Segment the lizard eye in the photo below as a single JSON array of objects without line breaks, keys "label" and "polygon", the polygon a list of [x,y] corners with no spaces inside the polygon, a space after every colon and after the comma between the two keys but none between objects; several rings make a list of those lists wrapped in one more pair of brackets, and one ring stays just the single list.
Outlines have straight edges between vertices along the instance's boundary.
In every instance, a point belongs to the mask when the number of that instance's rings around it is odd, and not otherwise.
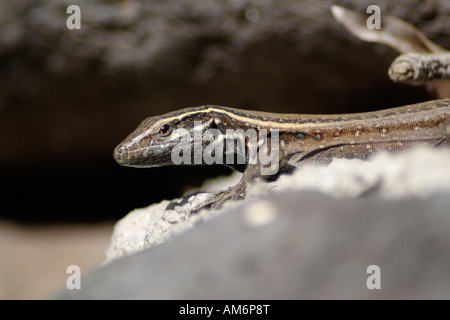
[{"label": "lizard eye", "polygon": [[163,134],[168,134],[170,130],[170,126],[168,124],[165,124],[159,129],[159,133],[165,135]]}]

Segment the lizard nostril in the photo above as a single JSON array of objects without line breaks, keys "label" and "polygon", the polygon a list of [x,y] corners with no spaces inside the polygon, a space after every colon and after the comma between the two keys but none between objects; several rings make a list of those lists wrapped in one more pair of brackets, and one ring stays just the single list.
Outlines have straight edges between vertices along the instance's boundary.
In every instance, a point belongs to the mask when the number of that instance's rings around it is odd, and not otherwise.
[{"label": "lizard nostril", "polygon": [[114,150],[113,154],[116,161],[119,161],[124,159],[124,156],[126,152],[127,151],[125,146],[123,145],[118,145]]}]

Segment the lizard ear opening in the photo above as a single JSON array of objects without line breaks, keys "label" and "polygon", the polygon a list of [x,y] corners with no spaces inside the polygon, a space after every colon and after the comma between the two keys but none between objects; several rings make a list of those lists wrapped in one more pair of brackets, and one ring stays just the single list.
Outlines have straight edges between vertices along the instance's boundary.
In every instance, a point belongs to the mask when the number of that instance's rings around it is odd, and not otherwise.
[{"label": "lizard ear opening", "polygon": [[222,126],[222,123],[220,119],[215,117],[214,118],[210,125],[210,128],[215,129],[216,129],[220,130]]}]

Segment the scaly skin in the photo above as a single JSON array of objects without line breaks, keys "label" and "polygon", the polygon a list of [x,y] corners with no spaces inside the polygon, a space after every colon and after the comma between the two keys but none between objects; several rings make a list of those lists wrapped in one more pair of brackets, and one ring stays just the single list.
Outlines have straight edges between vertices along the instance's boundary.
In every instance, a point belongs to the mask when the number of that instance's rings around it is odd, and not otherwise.
[{"label": "scaly skin", "polygon": [[[227,129],[246,131],[252,129],[259,134],[263,128],[270,132],[278,132],[278,169],[273,175],[289,171],[306,163],[325,164],[331,162],[333,158],[367,159],[377,152],[383,150],[396,153],[419,146],[450,147],[450,99],[442,99],[373,112],[349,114],[327,115],[311,115],[281,114],[242,110],[216,106],[203,106],[183,109],[147,119],[114,150],[114,157],[118,163],[125,166],[146,167],[173,165],[172,151],[176,147],[180,147],[179,138],[175,137],[178,129],[184,129],[192,138],[196,132],[202,134],[209,130],[216,130],[224,138],[229,137]],[[254,180],[267,175],[261,173],[261,169],[266,166],[258,161],[252,163],[247,156],[251,141],[248,137],[245,141],[246,156],[244,164],[223,163],[244,173],[242,179],[238,184],[203,204],[196,209],[220,207],[224,202],[238,198]],[[214,140],[203,141],[194,146],[194,138],[182,145],[201,152]],[[258,145],[257,150],[270,151],[272,135],[269,134],[266,141]],[[190,157],[190,163],[207,164],[204,159],[196,158],[193,151]],[[194,127],[194,121],[201,121],[201,126]],[[238,149],[235,145],[231,153],[238,153]],[[226,158],[224,147],[222,158]]]}]

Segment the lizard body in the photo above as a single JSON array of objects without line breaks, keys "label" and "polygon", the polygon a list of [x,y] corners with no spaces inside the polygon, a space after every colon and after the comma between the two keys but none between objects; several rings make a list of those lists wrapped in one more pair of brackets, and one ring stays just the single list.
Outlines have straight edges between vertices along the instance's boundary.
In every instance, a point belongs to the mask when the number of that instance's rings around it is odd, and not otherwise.
[{"label": "lizard body", "polygon": [[[207,149],[214,141],[218,142],[230,136],[230,130],[238,131],[240,136],[249,129],[258,134],[268,132],[264,140],[252,141],[248,136],[244,138],[244,146],[247,152],[240,150],[237,143],[231,148],[215,149],[223,150],[222,159],[226,158],[227,154],[244,154],[244,162],[230,161],[222,163],[244,173],[241,181],[235,186],[217,195],[197,209],[218,207],[227,201],[238,198],[255,179],[262,177],[272,177],[307,163],[324,164],[331,162],[333,158],[367,159],[379,151],[399,152],[419,146],[450,147],[450,99],[442,99],[371,112],[350,114],[318,115],[282,114],[244,110],[209,105],[182,109],[159,116],[147,118],[120,144],[114,149],[114,157],[118,163],[125,166],[142,167],[152,167],[174,164],[174,151],[179,149],[190,150],[195,149],[201,153]],[[275,173],[262,174],[261,168],[268,166],[257,160],[251,162],[249,148],[254,146],[259,151],[265,150],[268,154],[275,150],[278,154]],[[211,164],[192,152],[183,164]],[[217,134],[196,144],[195,136],[203,138],[209,129]],[[191,138],[181,143],[180,129]],[[276,139],[277,145],[271,144]]]}]

